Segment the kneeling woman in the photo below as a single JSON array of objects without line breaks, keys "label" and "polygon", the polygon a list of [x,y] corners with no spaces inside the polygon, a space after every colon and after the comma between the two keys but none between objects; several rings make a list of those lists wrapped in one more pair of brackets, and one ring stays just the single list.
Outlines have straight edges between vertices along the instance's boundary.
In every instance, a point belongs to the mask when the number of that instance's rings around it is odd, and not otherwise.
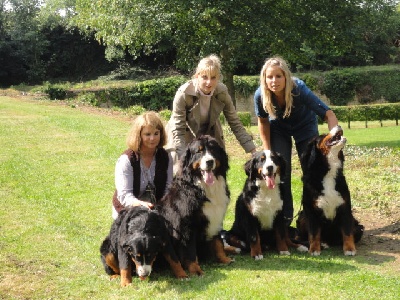
[{"label": "kneeling woman", "polygon": [[116,189],[113,199],[112,218],[116,219],[120,210],[125,207],[142,205],[152,209],[155,203],[160,200],[165,193],[173,177],[173,165],[171,156],[163,147],[166,142],[166,135],[164,126],[158,115],[154,112],[146,112],[135,119],[131,129],[127,137],[127,144],[128,148],[119,158],[116,164],[115,171],[115,183]]}]

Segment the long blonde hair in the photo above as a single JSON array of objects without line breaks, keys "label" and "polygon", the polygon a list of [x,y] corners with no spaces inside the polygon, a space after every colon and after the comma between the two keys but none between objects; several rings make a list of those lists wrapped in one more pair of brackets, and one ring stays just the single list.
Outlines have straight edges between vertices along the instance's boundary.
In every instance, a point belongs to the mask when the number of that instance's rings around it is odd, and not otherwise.
[{"label": "long blonde hair", "polygon": [[293,99],[292,90],[295,86],[295,83],[293,81],[292,75],[286,62],[283,58],[278,56],[267,59],[262,68],[260,75],[260,81],[261,91],[262,95],[263,107],[268,113],[272,118],[276,118],[276,110],[272,102],[272,93],[268,88],[266,82],[266,70],[271,66],[278,66],[282,71],[284,75],[285,79],[285,111],[283,117],[285,118],[290,116],[291,111],[293,104]]},{"label": "long blonde hair", "polygon": [[156,112],[152,111],[148,111],[135,118],[127,136],[126,141],[127,147],[136,152],[139,152],[141,145],[141,132],[144,126],[151,126],[156,129],[160,130],[160,141],[158,147],[163,147],[166,143],[166,133],[164,125],[162,121]]}]

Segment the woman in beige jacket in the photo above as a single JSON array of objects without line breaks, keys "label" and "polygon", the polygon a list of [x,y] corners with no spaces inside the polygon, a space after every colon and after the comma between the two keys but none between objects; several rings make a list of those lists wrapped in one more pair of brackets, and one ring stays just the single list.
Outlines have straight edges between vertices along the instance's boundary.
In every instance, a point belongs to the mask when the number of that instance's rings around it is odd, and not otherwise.
[{"label": "woman in beige jacket", "polygon": [[[245,129],[238,116],[227,88],[220,80],[221,74],[220,70],[221,66],[219,58],[215,55],[211,55],[202,59],[199,63],[193,78],[181,86],[176,93],[173,103],[172,115],[166,127],[168,138],[168,143],[166,147],[171,153],[174,158],[175,164],[183,154],[187,145],[195,138],[205,134],[210,135],[216,139],[220,146],[225,147],[223,132],[219,117],[222,111],[232,131],[243,148],[247,152],[255,152],[256,148],[251,137]],[[174,173],[178,169],[174,166]]]}]

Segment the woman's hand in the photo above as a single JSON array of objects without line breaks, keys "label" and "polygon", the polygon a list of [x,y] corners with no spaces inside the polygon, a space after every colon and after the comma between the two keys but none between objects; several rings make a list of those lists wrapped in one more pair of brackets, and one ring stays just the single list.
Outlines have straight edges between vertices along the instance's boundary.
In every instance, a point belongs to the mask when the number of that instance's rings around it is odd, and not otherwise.
[{"label": "woman's hand", "polygon": [[143,206],[149,208],[147,209],[152,209],[154,208],[154,204],[150,203],[151,202],[143,201],[138,199],[131,205],[134,206]]}]

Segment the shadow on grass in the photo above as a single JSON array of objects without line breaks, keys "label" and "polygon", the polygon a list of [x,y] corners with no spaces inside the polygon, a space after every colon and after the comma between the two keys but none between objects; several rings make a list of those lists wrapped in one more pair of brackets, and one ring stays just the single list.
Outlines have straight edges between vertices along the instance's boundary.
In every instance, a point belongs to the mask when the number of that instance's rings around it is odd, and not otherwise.
[{"label": "shadow on grass", "polygon": [[358,256],[361,263],[372,265],[381,265],[385,263],[395,261],[396,257],[400,256],[400,221],[378,228],[370,229],[365,231],[363,237],[360,241],[358,245]]}]

